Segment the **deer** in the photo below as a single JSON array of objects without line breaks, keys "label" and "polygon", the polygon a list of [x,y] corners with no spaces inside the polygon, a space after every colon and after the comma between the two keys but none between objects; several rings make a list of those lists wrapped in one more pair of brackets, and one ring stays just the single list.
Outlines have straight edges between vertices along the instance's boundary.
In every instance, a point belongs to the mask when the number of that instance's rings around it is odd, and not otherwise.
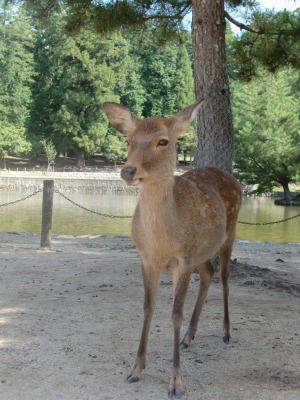
[{"label": "deer", "polygon": [[[145,366],[147,345],[151,321],[156,307],[156,297],[162,271],[168,269],[172,272],[173,290],[172,323],[173,329],[173,363],[167,397],[179,399],[182,395],[183,388],[180,364],[180,350],[189,347],[195,335],[201,311],[214,274],[214,268],[211,260],[218,254],[220,262],[220,272],[223,291],[224,312],[223,325],[225,343],[229,343],[230,335],[229,307],[228,303],[229,289],[228,283],[230,258],[235,239],[236,226],[241,200],[241,187],[237,180],[228,173],[214,167],[206,167],[190,170],[179,176],[175,175],[177,156],[176,143],[179,135],[183,134],[198,112],[205,100],[201,99],[168,118],[156,117],[138,118],[122,105],[111,102],[104,103],[103,108],[112,126],[127,137],[128,157],[121,171],[121,176],[128,186],[140,186],[139,199],[133,216],[131,232],[133,240],[140,256],[144,289],[143,324],[137,355],[126,378],[125,383],[133,383],[138,381]],[[199,289],[196,302],[187,331],[180,343],[180,331],[183,318],[183,308],[193,268],[198,270],[200,278]]]}]

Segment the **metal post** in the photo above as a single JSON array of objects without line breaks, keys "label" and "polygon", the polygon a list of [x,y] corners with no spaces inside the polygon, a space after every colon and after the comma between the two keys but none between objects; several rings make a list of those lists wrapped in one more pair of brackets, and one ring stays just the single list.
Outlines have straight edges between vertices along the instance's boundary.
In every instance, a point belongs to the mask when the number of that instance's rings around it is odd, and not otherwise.
[{"label": "metal post", "polygon": [[51,248],[51,238],[52,218],[53,204],[54,184],[54,180],[43,180],[43,193],[42,216],[41,239],[40,248]]}]

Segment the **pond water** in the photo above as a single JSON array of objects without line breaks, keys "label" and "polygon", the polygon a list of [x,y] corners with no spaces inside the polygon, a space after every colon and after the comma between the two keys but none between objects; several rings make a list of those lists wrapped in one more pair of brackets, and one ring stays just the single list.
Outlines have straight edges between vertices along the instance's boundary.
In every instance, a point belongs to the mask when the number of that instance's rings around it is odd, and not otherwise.
[{"label": "pond water", "polygon": [[[54,203],[52,233],[78,236],[83,235],[130,235],[131,219],[105,218],[89,212],[75,206],[58,194],[54,194]],[[42,192],[37,195],[13,205],[0,207],[0,231],[21,231],[31,233],[41,233]],[[300,217],[286,222],[272,225],[260,226],[253,226],[238,224],[237,238],[253,241],[268,241],[281,243],[300,242]],[[68,193],[67,197],[87,208],[99,212],[115,215],[132,215],[137,201],[137,196],[122,194],[88,194]],[[245,197],[239,216],[239,221],[256,222],[267,222],[281,220],[300,213],[300,207],[285,207],[273,205],[274,199],[263,197]],[[0,194],[0,205],[24,197],[27,193],[6,192],[2,190]]]}]

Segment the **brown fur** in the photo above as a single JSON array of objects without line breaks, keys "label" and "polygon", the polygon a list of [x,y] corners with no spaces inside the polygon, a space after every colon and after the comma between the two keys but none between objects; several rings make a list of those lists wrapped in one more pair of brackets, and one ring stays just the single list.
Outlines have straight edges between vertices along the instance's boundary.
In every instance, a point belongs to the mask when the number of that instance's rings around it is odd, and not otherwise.
[{"label": "brown fur", "polygon": [[174,330],[174,345],[173,366],[168,393],[170,398],[180,398],[182,393],[182,384],[180,368],[180,328],[182,320],[182,311],[192,269],[196,266],[200,275],[200,284],[198,296],[189,327],[181,343],[182,348],[188,347],[195,334],[200,314],[213,274],[213,267],[210,260],[218,253],[220,258],[224,305],[224,341],[228,343],[230,336],[228,305],[228,282],[230,257],[235,237],[236,223],[241,201],[241,190],[239,184],[231,175],[215,168],[207,168],[192,170],[180,176],[173,176],[176,160],[176,140],[195,116],[202,102],[198,102],[167,119],[159,118],[150,118],[139,120],[123,107],[114,103],[104,103],[104,109],[110,120],[111,124],[127,136],[128,144],[128,159],[121,173],[128,185],[141,185],[140,198],[133,218],[132,229],[132,236],[142,259],[142,269],[145,293],[144,302],[144,320],[139,349],[126,381],[130,383],[138,380],[145,365],[147,340],[151,321],[155,308],[156,296],[161,270],[168,268],[173,272],[173,305],[172,318]]}]

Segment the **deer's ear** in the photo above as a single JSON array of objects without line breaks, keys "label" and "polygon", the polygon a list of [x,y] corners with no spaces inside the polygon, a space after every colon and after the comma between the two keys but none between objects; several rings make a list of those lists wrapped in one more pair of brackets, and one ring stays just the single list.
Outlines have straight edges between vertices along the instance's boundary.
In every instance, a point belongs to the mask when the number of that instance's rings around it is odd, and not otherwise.
[{"label": "deer's ear", "polygon": [[172,117],[171,118],[172,124],[172,128],[178,136],[179,135],[185,132],[190,123],[191,123],[196,116],[198,111],[204,102],[203,98],[202,100],[199,100],[195,103],[185,108],[177,113]]},{"label": "deer's ear", "polygon": [[106,102],[103,104],[103,108],[112,126],[117,130],[125,135],[129,134],[129,133],[133,132],[139,120],[126,108],[116,103],[110,102]]}]

